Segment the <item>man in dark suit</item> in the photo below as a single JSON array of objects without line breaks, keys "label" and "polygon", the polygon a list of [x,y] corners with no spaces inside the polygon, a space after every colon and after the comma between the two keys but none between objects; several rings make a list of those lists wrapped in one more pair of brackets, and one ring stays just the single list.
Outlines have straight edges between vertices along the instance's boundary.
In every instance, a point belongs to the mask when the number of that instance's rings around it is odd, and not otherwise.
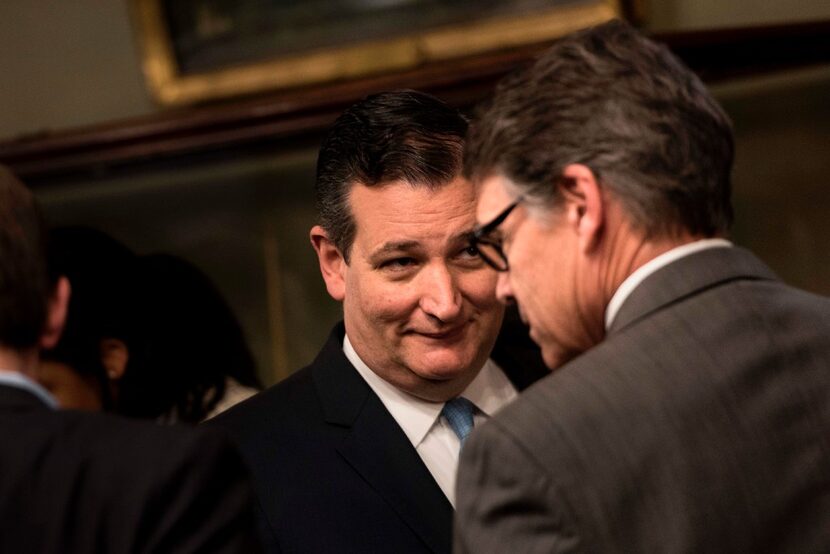
[{"label": "man in dark suit", "polygon": [[515,367],[517,355],[507,344],[499,365],[489,358],[502,322],[503,309],[494,296],[496,275],[468,244],[474,222],[475,197],[472,185],[459,176],[466,122],[460,114],[429,95],[409,91],[372,95],[341,114],[324,141],[318,159],[316,190],[321,222],[309,233],[329,294],[343,303],[344,317],[312,364],[271,389],[216,418],[236,436],[254,474],[266,543],[271,552],[450,552],[455,469],[460,446],[471,426],[487,419],[516,396],[516,392],[542,373],[531,367]]},{"label": "man in dark suit", "polygon": [[459,469],[456,544],[458,552],[827,552],[830,539],[830,300],[786,286],[756,257],[724,239],[731,221],[730,188],[733,142],[729,119],[698,79],[668,51],[619,21],[563,38],[531,67],[504,81],[470,133],[465,161],[466,174],[481,185],[474,244],[500,273],[496,294],[505,301],[515,299],[552,372],[475,433],[464,448]]},{"label": "man in dark suit", "polygon": [[95,414],[56,411],[55,399],[35,381],[38,374],[38,347],[48,348],[58,342],[71,292],[67,279],[61,277],[53,287],[47,271],[42,224],[32,194],[9,172],[0,166],[0,445],[0,552],[52,553],[139,552],[256,552],[259,548],[251,505],[253,500],[241,460],[223,435],[213,430],[174,429]]}]

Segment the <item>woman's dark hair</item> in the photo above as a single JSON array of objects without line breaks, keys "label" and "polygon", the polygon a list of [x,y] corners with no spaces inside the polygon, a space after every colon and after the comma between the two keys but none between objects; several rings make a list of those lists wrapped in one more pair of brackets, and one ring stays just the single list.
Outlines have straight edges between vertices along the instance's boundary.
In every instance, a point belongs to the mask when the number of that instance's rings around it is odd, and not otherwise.
[{"label": "woman's dark hair", "polygon": [[172,255],[156,254],[138,258],[137,281],[140,285],[138,319],[142,334],[130,347],[130,362],[120,385],[119,411],[129,416],[155,418],[170,415],[177,421],[195,423],[203,420],[225,394],[226,377],[230,377],[245,386],[261,389],[262,385],[256,373],[256,365],[238,321],[223,297],[205,274],[191,263]]}]

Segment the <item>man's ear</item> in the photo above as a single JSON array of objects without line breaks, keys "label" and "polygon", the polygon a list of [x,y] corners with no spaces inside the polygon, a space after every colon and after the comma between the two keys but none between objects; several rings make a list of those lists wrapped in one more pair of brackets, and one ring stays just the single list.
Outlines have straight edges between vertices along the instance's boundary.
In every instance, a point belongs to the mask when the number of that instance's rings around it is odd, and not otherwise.
[{"label": "man's ear", "polygon": [[67,316],[69,301],[71,294],[71,285],[66,277],[62,276],[58,279],[47,305],[47,315],[45,324],[40,337],[39,345],[43,350],[54,348],[58,343],[64,328]]},{"label": "man's ear", "polygon": [[117,381],[121,379],[125,373],[129,357],[129,351],[125,342],[116,338],[104,338],[100,340],[99,347],[101,361],[107,376],[110,381]]},{"label": "man's ear", "polygon": [[578,233],[580,246],[583,252],[591,252],[599,243],[605,222],[606,212],[605,200],[598,182],[592,170],[583,164],[570,164],[563,170],[561,187],[568,221]]},{"label": "man's ear", "polygon": [[342,254],[339,250],[329,238],[325,230],[321,226],[317,225],[310,230],[310,240],[314,249],[317,254],[321,272],[329,293],[336,301],[343,301],[345,294],[345,277],[347,264]]}]

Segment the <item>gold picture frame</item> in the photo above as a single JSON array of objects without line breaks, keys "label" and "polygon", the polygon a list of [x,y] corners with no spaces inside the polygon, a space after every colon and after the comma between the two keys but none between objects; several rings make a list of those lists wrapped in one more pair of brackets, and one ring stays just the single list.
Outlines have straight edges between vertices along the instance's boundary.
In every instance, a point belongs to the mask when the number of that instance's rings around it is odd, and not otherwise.
[{"label": "gold picture frame", "polygon": [[140,45],[143,70],[149,90],[156,101],[165,106],[176,106],[266,91],[307,86],[412,68],[422,64],[552,40],[575,30],[597,24],[622,15],[620,0],[551,0],[552,7],[539,8],[529,13],[506,15],[428,29],[411,34],[371,40],[332,47],[314,48],[266,59],[250,60],[204,71],[184,72],[180,68],[165,11],[165,0],[132,0],[133,17]]}]

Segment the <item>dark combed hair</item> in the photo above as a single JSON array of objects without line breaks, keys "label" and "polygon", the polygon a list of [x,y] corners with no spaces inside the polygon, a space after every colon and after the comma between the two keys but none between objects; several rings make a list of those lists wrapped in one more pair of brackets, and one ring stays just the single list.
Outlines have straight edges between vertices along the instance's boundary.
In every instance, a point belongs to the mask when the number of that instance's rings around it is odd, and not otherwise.
[{"label": "dark combed hair", "polygon": [[5,167],[0,166],[0,345],[16,350],[30,349],[37,345],[45,324],[50,288],[46,258],[46,245],[45,228],[42,217],[32,193]]},{"label": "dark combed hair", "polygon": [[371,95],[351,107],[339,116],[324,138],[318,157],[315,191],[320,223],[347,261],[350,248],[356,232],[356,225],[348,206],[349,190],[356,184],[372,187],[398,181],[402,181],[414,186],[440,187],[452,181],[461,171],[464,136],[467,130],[467,121],[458,111],[432,96],[417,91],[395,91]]},{"label": "dark combed hair", "polygon": [[562,38],[533,64],[501,81],[492,100],[480,109],[467,137],[464,166],[466,176],[476,181],[491,175],[504,175],[532,200],[545,205],[557,206],[561,191],[556,187],[566,166],[577,162],[590,168],[601,183],[621,203],[634,224],[651,236],[672,235],[684,231],[700,236],[713,236],[727,232],[732,220],[730,175],[735,151],[730,120],[699,79],[665,47],[649,40],[623,21],[614,21]]}]

